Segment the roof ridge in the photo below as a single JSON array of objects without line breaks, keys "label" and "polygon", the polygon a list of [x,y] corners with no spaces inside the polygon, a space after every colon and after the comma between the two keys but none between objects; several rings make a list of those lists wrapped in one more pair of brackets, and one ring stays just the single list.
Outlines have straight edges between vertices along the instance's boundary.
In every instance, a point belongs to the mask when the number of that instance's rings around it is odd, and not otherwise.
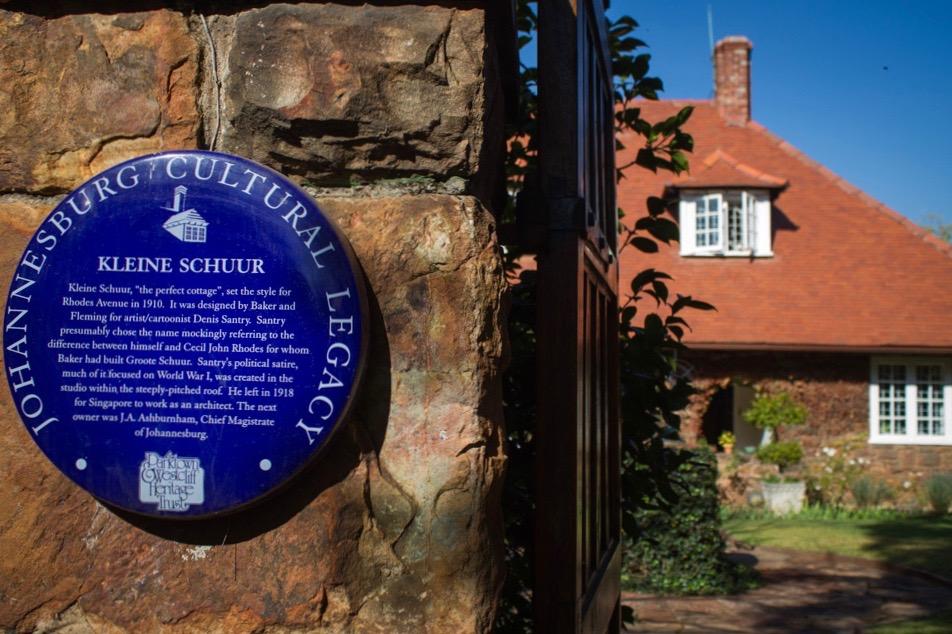
[{"label": "roof ridge", "polygon": [[747,126],[761,133],[776,144],[778,148],[816,171],[836,185],[847,194],[855,197],[865,204],[904,227],[917,237],[946,255],[952,258],[952,243],[946,242],[925,228],[865,192],[825,166],[813,159],[791,144],[756,121],[750,120]]}]

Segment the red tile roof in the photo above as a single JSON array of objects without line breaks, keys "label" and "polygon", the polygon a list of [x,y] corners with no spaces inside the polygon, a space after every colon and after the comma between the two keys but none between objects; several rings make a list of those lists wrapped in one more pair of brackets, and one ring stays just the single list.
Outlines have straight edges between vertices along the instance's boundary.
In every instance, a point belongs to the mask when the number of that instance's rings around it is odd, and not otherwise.
[{"label": "red tile roof", "polygon": [[[737,186],[750,186],[756,181],[788,183],[774,201],[772,217],[773,258],[681,257],[675,244],[649,256],[629,247],[621,253],[622,291],[637,272],[650,266],[673,275],[672,290],[714,303],[718,312],[691,312],[686,316],[693,329],[684,340],[694,347],[886,350],[952,351],[952,246],[852,186],[755,122],[740,126],[727,124],[708,101],[642,102],[642,116],[651,121],[664,119],[690,103],[696,110],[685,127],[695,138],[694,173],[677,177],[631,167],[618,187],[619,202],[630,222],[645,214],[645,198],[662,195],[667,185],[726,186],[731,172]],[[627,137],[619,162],[630,160],[638,140]]]},{"label": "red tile roof", "polygon": [[739,187],[777,189],[785,187],[788,182],[784,179],[767,174],[753,167],[740,162],[722,150],[716,149],[695,167],[693,174],[679,179],[671,185],[680,189],[730,187]]}]

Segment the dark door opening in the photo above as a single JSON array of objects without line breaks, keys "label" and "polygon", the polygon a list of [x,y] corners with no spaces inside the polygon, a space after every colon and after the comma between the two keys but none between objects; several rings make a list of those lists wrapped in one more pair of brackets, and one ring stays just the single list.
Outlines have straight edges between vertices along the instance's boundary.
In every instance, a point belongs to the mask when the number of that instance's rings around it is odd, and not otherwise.
[{"label": "dark door opening", "polygon": [[701,434],[710,447],[718,447],[718,438],[724,432],[733,432],[734,402],[734,387],[730,385],[720,389],[712,396],[707,410],[702,419]]}]

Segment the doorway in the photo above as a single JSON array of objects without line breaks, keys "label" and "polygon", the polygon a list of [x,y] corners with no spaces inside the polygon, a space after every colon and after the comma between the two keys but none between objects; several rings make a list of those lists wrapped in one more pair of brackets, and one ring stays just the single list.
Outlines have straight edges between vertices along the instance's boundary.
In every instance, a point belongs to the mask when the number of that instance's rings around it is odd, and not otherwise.
[{"label": "doorway", "polygon": [[753,451],[760,443],[762,432],[744,421],[743,414],[749,407],[755,396],[753,385],[733,380],[729,384],[715,392],[711,399],[707,410],[702,419],[701,435],[711,447],[719,447],[718,439],[723,432],[732,432],[735,437],[735,451]]}]

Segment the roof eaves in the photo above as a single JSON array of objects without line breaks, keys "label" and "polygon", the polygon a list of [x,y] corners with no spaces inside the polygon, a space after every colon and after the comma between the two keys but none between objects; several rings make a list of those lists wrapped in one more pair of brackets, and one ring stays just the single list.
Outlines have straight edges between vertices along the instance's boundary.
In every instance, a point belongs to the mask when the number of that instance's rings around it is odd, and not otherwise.
[{"label": "roof eaves", "polygon": [[688,341],[686,345],[693,350],[716,351],[791,351],[814,352],[835,352],[873,354],[940,354],[945,355],[952,354],[952,345],[939,346],[923,345],[892,345],[888,344],[876,345],[860,345],[805,343],[736,342],[710,342]]}]

